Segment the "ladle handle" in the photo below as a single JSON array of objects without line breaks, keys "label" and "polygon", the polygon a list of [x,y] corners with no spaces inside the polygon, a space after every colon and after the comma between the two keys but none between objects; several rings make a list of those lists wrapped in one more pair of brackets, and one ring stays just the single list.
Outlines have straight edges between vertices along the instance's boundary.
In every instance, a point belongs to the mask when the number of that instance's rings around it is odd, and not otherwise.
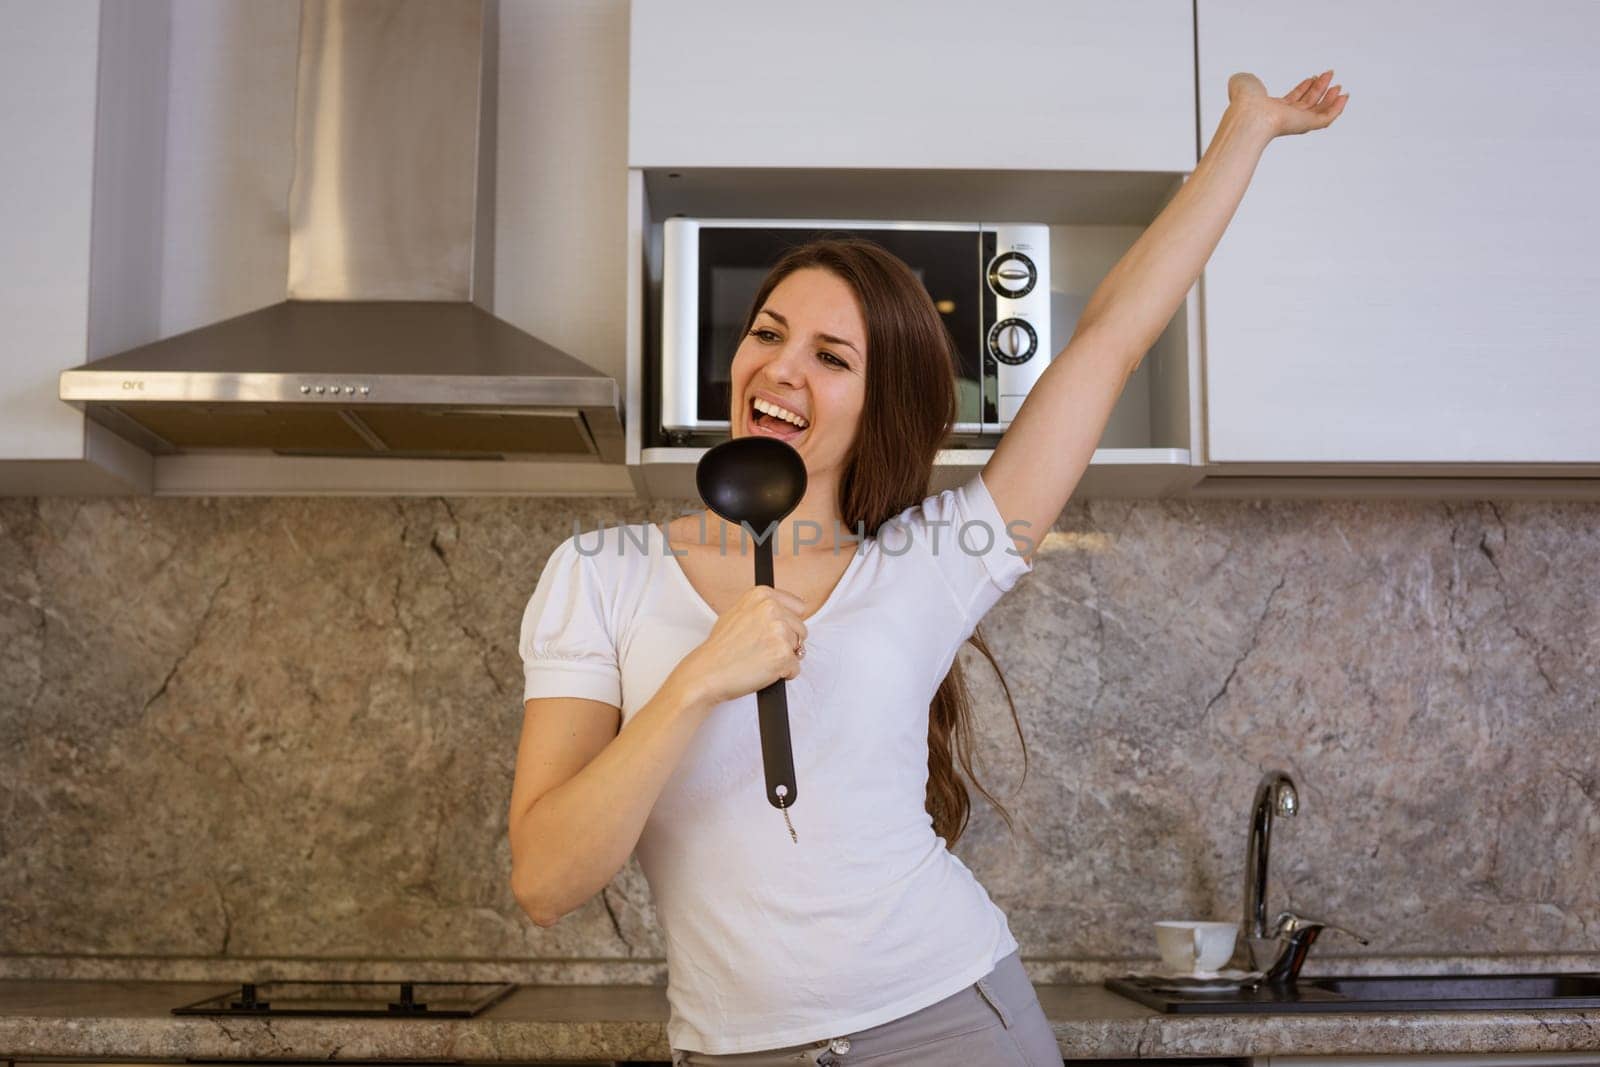
[{"label": "ladle handle", "polygon": [[[784,679],[780,678],[757,692],[758,716],[768,801],[775,807],[784,808],[793,807],[798,795],[794,768]],[[773,562],[770,537],[757,540],[755,547],[755,577],[757,585],[774,586]],[[785,787],[780,795],[779,786]]]},{"label": "ladle handle", "polygon": [[[768,799],[773,806],[781,808],[792,808],[797,797],[784,681],[780,679],[757,692],[758,712]],[[785,787],[780,795],[779,786]]]}]

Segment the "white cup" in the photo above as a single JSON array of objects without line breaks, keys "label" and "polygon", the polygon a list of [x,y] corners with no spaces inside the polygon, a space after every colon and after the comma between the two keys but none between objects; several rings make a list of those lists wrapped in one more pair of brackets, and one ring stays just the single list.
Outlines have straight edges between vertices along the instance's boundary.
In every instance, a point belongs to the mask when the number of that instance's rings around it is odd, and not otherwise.
[{"label": "white cup", "polygon": [[1238,928],[1236,923],[1200,921],[1162,921],[1155,923],[1157,943],[1163,963],[1170,973],[1188,974],[1200,977],[1214,977],[1217,972],[1233,955]]}]

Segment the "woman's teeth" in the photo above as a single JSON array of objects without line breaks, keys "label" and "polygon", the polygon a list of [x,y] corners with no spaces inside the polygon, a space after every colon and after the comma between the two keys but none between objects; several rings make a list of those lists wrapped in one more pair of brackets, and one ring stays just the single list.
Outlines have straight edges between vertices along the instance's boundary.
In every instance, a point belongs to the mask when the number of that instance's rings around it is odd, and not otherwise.
[{"label": "woman's teeth", "polygon": [[802,430],[809,425],[808,420],[799,414],[760,398],[756,398],[752,403],[755,410],[777,419],[782,420]]}]

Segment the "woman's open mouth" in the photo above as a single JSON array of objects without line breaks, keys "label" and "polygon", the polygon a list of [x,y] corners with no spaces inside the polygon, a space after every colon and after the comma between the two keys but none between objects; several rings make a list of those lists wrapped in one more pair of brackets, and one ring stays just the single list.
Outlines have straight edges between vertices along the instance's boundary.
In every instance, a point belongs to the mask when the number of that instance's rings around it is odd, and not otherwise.
[{"label": "woman's open mouth", "polygon": [[809,429],[809,420],[797,413],[758,397],[753,399],[747,413],[747,425],[751,432],[775,437],[792,443]]}]

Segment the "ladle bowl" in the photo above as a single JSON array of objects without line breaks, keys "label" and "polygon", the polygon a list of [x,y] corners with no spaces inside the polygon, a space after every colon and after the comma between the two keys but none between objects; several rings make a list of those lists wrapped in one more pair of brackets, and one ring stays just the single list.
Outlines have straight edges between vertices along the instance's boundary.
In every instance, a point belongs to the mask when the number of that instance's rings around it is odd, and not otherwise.
[{"label": "ladle bowl", "polygon": [[751,435],[728,440],[708,449],[696,466],[696,484],[702,499],[711,510],[729,522],[749,523],[758,537],[770,525],[780,521],[797,507],[805,493],[807,478],[804,460],[792,446],[777,438]]}]

